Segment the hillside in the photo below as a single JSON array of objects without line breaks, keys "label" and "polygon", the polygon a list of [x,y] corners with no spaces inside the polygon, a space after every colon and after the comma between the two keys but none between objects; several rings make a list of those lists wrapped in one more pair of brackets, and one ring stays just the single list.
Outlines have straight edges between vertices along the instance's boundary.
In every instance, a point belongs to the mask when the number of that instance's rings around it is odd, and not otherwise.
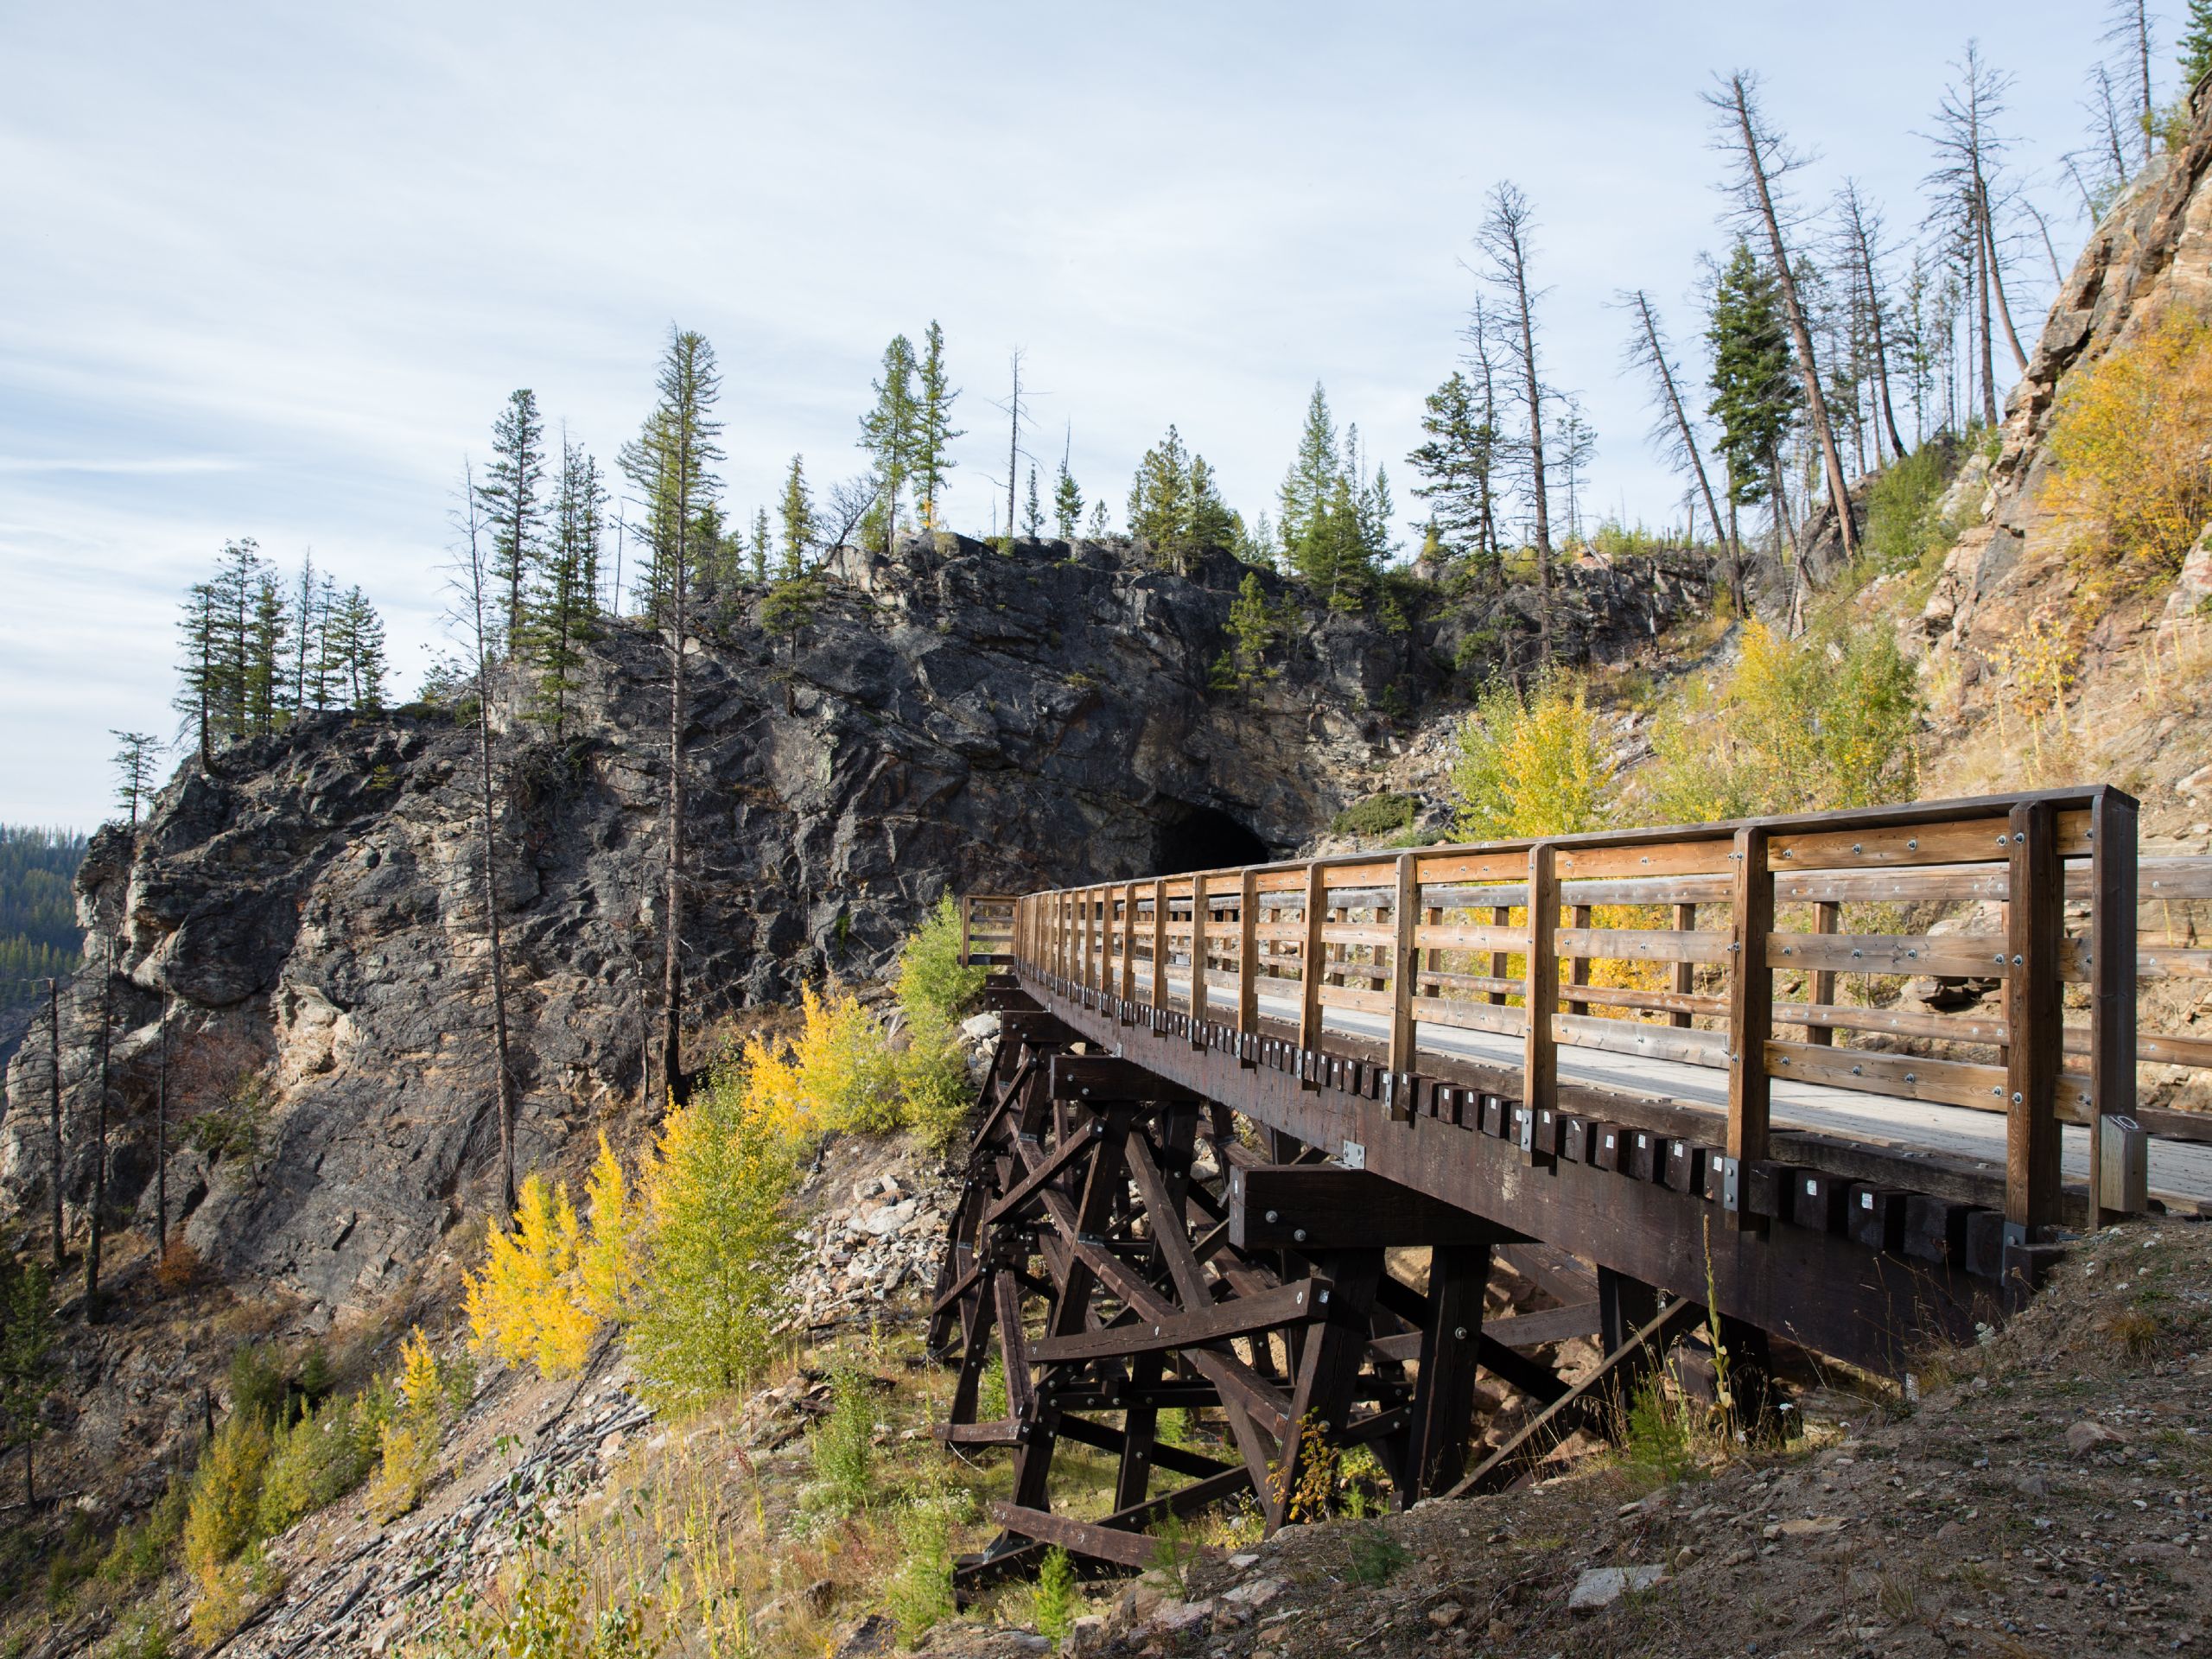
[{"label": "hillside", "polygon": [[66,832],[0,825],[0,1066],[11,1056],[28,1027],[31,1011],[45,995],[41,981],[51,976],[65,977],[74,970],[81,952],[82,935],[77,925],[72,881],[85,853],[85,837]]}]

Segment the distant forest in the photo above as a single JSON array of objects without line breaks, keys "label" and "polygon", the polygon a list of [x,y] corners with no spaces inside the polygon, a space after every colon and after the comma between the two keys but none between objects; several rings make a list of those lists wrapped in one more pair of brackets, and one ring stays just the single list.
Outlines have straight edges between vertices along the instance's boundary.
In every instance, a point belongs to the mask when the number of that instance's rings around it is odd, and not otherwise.
[{"label": "distant forest", "polygon": [[64,831],[0,825],[0,1010],[29,1005],[43,993],[38,980],[72,972],[79,962],[83,938],[77,925],[72,882],[87,847],[85,836]]}]

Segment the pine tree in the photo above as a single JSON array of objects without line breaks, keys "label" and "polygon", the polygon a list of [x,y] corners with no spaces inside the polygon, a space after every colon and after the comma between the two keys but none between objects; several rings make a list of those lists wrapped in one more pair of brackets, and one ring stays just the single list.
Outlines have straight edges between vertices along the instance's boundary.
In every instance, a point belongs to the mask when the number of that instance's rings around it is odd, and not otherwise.
[{"label": "pine tree", "polygon": [[524,649],[536,669],[532,717],[550,728],[556,741],[564,734],[567,715],[581,686],[583,642],[590,637],[597,611],[597,564],[607,493],[594,459],[579,445],[564,439],[553,499],[553,519],[526,613]]},{"label": "pine tree", "polygon": [[171,705],[182,718],[179,735],[189,734],[204,770],[213,770],[219,690],[219,645],[220,619],[218,589],[212,582],[194,584],[183,606],[179,624],[180,658],[178,667],[180,689]]},{"label": "pine tree", "polygon": [[321,703],[312,696],[311,669],[323,632],[319,607],[325,588],[318,583],[310,549],[302,557],[293,607],[296,625],[295,636],[291,697],[292,708],[302,713],[321,708]]},{"label": "pine tree", "polygon": [[270,734],[283,724],[289,712],[288,691],[283,670],[286,639],[290,628],[290,615],[273,568],[264,564],[257,577],[246,643],[246,664],[244,684],[244,724],[252,736]]},{"label": "pine tree", "polygon": [[884,352],[882,378],[873,384],[878,402],[862,421],[861,447],[871,454],[882,490],[881,532],[883,550],[889,553],[897,528],[899,499],[914,469],[920,444],[920,407],[914,394],[915,361],[911,342],[903,334],[895,337]]},{"label": "pine tree", "polygon": [[348,700],[353,709],[364,713],[378,713],[384,708],[384,679],[387,671],[385,632],[382,620],[359,586],[352,587],[340,602],[344,639],[343,677]]},{"label": "pine tree", "polygon": [[1191,518],[1189,457],[1176,427],[1171,425],[1160,443],[1146,451],[1132,485],[1128,506],[1130,535],[1150,552],[1155,563],[1179,569],[1185,550],[1185,537]]},{"label": "pine tree", "polygon": [[2179,59],[2184,98],[2207,73],[2212,73],[2212,0],[2188,0],[2183,29],[2179,43]]},{"label": "pine tree", "polygon": [[950,456],[950,443],[965,434],[951,425],[951,407],[960,393],[949,386],[944,356],[944,340],[941,327],[933,319],[926,333],[924,353],[918,369],[919,404],[915,431],[914,479],[924,529],[933,532],[942,527],[941,509],[947,474],[957,465]]},{"label": "pine tree", "polygon": [[1111,534],[1109,512],[1106,501],[1102,497],[1094,502],[1088,530],[1089,537],[1095,540],[1103,539]]},{"label": "pine tree", "polygon": [[1058,472],[1053,493],[1054,514],[1058,536],[1064,540],[1073,542],[1080,529],[1084,502],[1079,488],[1070,469],[1070,451],[1071,448],[1071,428]]},{"label": "pine tree", "polygon": [[1427,440],[1407,458],[1421,480],[1412,493],[1429,503],[1440,550],[1449,556],[1488,558],[1494,551],[1491,483],[1497,454],[1497,430],[1483,418],[1472,385],[1457,370],[1426,400],[1421,428]]},{"label": "pine tree", "polygon": [[541,496],[545,460],[543,423],[533,391],[518,388],[494,421],[492,458],[479,484],[482,512],[490,531],[492,580],[505,596],[505,637],[512,651],[524,632],[525,603],[538,561],[544,507]]},{"label": "pine tree", "polygon": [[1033,464],[1028,468],[1027,500],[1022,518],[1024,536],[1033,543],[1041,541],[1045,521],[1040,504],[1036,468]]},{"label": "pine tree", "polygon": [[786,479],[779,509],[782,524],[780,577],[787,581],[804,574],[808,553],[817,539],[817,528],[812,503],[804,475],[802,456],[794,454]]},{"label": "pine tree", "polygon": [[[330,708],[338,696],[340,681],[345,672],[346,653],[335,642],[340,638],[340,602],[333,577],[322,572],[315,582],[312,608],[314,621],[312,646],[301,652],[306,672],[297,702],[302,712],[321,712]],[[301,625],[304,635],[307,626],[304,620]]]},{"label": "pine tree", "polygon": [[1211,671],[1211,682],[1218,689],[1248,690],[1261,682],[1276,677],[1281,670],[1267,663],[1268,653],[1286,632],[1286,619],[1270,601],[1257,571],[1245,574],[1236,597],[1230,605],[1227,624],[1229,645]]},{"label": "pine tree", "polygon": [[1745,242],[1739,240],[1716,279],[1707,336],[1713,357],[1711,415],[1722,429],[1718,448],[1726,466],[1728,500],[1732,509],[1767,499],[1779,477],[1778,454],[1801,407],[1795,370],[1776,283]]},{"label": "pine tree", "polygon": [[750,567],[756,581],[766,579],[772,541],[768,512],[765,507],[756,508],[747,543]]},{"label": "pine tree", "polygon": [[150,798],[156,789],[156,765],[162,745],[155,734],[111,729],[110,735],[117,739],[120,747],[111,760],[118,772],[117,802],[125,809],[127,825],[133,830],[137,826],[141,804]]},{"label": "pine tree", "polygon": [[1327,499],[1340,469],[1338,438],[1323,386],[1318,381],[1311,397],[1296,455],[1279,492],[1280,512],[1277,527],[1286,553],[1294,569],[1300,569],[1300,545],[1307,539],[1314,520]]},{"label": "pine tree", "polygon": [[658,401],[639,438],[623,448],[620,464],[645,499],[649,516],[644,533],[653,560],[649,588],[656,598],[655,617],[668,643],[670,666],[663,989],[662,1085],[670,1098],[680,1104],[690,1094],[681,1065],[683,877],[686,827],[687,634],[691,582],[703,539],[711,543],[716,482],[709,468],[724,456],[716,442],[721,424],[713,416],[721,384],[712,348],[702,334],[673,330],[657,381]]}]

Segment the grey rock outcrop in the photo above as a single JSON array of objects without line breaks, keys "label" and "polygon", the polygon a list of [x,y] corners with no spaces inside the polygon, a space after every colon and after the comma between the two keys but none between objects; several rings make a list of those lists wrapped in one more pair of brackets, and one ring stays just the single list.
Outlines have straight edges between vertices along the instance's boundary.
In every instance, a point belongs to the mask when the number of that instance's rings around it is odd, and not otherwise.
[{"label": "grey rock outcrop", "polygon": [[[1343,780],[1392,738],[1393,721],[1506,655],[1528,630],[1524,600],[1416,590],[1387,620],[1322,613],[1277,648],[1278,676],[1243,692],[1209,687],[1242,568],[1223,556],[1185,578],[1147,569],[1116,544],[1028,547],[1012,556],[944,537],[903,541],[895,557],[841,550],[799,627],[766,632],[757,590],[714,601],[691,651],[690,782],[696,855],[685,943],[699,1019],[787,995],[804,979],[880,972],[919,913],[945,892],[1006,890],[1250,861],[1293,851],[1343,805]],[[420,706],[382,716],[318,715],[223,756],[215,776],[188,765],[137,833],[104,831],[79,878],[89,960],[63,1006],[64,1191],[77,1217],[91,1188],[102,970],[113,947],[110,1199],[151,1231],[156,1093],[166,1069],[170,1209],[206,1267],[238,1288],[295,1298],[310,1324],[362,1313],[435,1259],[464,1216],[480,1215],[496,1141],[476,847],[473,725]],[[634,1108],[655,969],[665,709],[664,642],[629,620],[592,642],[560,734],[522,716],[531,687],[496,685],[505,790],[499,887],[511,959],[523,1168],[558,1165],[582,1128]],[[1703,600],[1701,574],[1639,563],[1565,571],[1556,632],[1577,655],[1618,656]],[[35,1034],[9,1069],[0,1188],[29,1231],[54,1175],[42,1042]]]}]

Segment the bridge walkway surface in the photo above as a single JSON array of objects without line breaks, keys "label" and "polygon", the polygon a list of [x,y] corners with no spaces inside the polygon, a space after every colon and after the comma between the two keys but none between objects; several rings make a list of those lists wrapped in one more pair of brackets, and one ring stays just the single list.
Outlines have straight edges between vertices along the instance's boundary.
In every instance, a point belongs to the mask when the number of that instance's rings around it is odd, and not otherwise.
[{"label": "bridge walkway surface", "polygon": [[[1929,1343],[1968,1336],[2026,1298],[2079,1230],[2133,1214],[2212,1206],[2212,1117],[2143,1103],[2212,1062],[2212,1039],[2139,1029],[2144,986],[2166,1007],[2212,970],[2190,916],[2212,893],[2212,859],[2138,859],[2133,800],[2102,787],[1714,824],[1335,857],[963,900],[964,953],[991,966],[1002,1026],[937,1287],[930,1342],[959,1369],[944,1438],[1010,1452],[1015,1477],[997,1542],[959,1567],[963,1591],[1030,1567],[1054,1543],[1099,1568],[1142,1567],[1161,1518],[1243,1497],[1277,1526],[1322,1505],[1337,1456],[1370,1447],[1399,1502],[1518,1480],[1578,1430],[1606,1433],[1641,1377],[1726,1377],[1738,1416],[1755,1427],[1776,1409],[1771,1361],[1779,1343],[1893,1376]],[[1111,1510],[1089,1521],[1053,1508],[1053,1448],[1068,1440],[1111,1453],[1119,1468]],[[1558,1305],[1484,1321],[1485,1291],[1503,1263]],[[1218,1426],[1223,1458],[1160,1439],[1158,1413],[1180,1406]],[[1006,1416],[978,1419],[991,1363],[1005,1379]],[[1517,1403],[1478,1424],[1476,1380]]]}]

